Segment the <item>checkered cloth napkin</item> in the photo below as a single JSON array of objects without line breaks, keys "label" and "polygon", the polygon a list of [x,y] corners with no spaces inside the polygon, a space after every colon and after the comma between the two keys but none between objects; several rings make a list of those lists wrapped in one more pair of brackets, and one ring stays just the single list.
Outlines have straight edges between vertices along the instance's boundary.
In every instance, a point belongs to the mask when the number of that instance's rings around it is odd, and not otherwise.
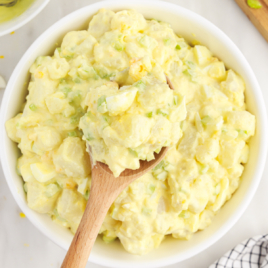
[{"label": "checkered cloth napkin", "polygon": [[211,268],[268,268],[268,234],[261,236],[256,236],[244,241],[228,252],[222,257],[213,264],[208,267]]}]

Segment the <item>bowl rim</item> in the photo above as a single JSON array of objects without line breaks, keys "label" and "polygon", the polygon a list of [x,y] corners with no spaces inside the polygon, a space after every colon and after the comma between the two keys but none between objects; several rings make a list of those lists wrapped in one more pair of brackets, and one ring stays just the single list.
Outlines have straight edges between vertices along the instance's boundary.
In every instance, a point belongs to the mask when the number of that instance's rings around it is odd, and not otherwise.
[{"label": "bowl rim", "polygon": [[[237,54],[244,69],[245,73],[249,74],[248,79],[253,86],[252,91],[256,99],[260,112],[258,120],[262,126],[260,130],[260,149],[258,155],[260,160],[255,167],[255,172],[250,183],[249,187],[246,192],[236,210],[217,231],[198,245],[186,251],[182,257],[179,253],[171,257],[161,260],[146,262],[145,266],[139,265],[139,267],[160,267],[173,264],[187,259],[201,252],[209,247],[221,238],[238,220],[247,208],[255,193],[260,182],[265,165],[268,145],[268,141],[265,137],[268,135],[266,110],[262,93],[254,73],[249,64],[242,53],[229,37],[225,33],[212,23],[198,14],[192,11],[175,4],[161,1],[154,1],[154,6],[160,9],[172,10],[177,12],[179,17],[182,12],[195,21],[207,28],[209,32],[217,37],[217,39],[224,41],[224,45]],[[27,61],[31,54],[31,50],[36,49],[46,38],[52,30],[60,26],[66,21],[73,17],[77,17],[82,10],[93,8],[102,8],[105,4],[106,8],[116,9],[121,5],[126,5],[131,6],[131,3],[138,5],[148,5],[152,4],[152,0],[136,0],[128,1],[124,4],[122,0],[107,0],[94,3],[79,9],[62,18],[57,22],[51,26],[38,37],[28,49],[18,63],[9,80],[3,97],[0,118],[0,148],[4,148],[1,151],[1,162],[5,177],[11,192],[16,201],[19,206],[29,219],[42,233],[56,244],[67,250],[68,246],[64,243],[51,236],[48,232],[48,229],[37,225],[37,221],[30,212],[28,207],[22,203],[12,180],[6,179],[10,176],[8,160],[5,156],[6,147],[4,142],[5,134],[5,115],[13,86],[21,68]],[[125,267],[126,263],[116,260],[107,262],[105,259],[90,255],[89,261],[101,265],[111,267]],[[136,267],[137,265],[128,264],[128,267]]]},{"label": "bowl rim", "polygon": [[[0,31],[0,37],[10,33],[20,28],[26,24],[30,21],[42,11],[46,6],[49,2],[51,0],[42,0],[32,12],[24,19],[19,22],[13,26],[4,30]],[[6,23],[15,22],[16,20],[20,20],[20,16],[24,14],[23,12],[21,15],[11,20]],[[31,8],[35,3],[34,1],[31,6],[28,8]],[[1,24],[4,25],[5,23]],[[27,11],[28,10],[24,11],[27,12]]]}]

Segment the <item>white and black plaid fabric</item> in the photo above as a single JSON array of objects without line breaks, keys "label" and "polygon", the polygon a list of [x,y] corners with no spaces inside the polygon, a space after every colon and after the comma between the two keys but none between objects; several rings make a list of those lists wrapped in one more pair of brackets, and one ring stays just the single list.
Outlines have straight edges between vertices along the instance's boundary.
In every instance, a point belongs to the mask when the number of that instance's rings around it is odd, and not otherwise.
[{"label": "white and black plaid fabric", "polygon": [[268,234],[261,236],[256,236],[245,241],[238,245],[236,247],[229,251],[222,257],[213,264],[208,267],[211,268],[268,268]]}]

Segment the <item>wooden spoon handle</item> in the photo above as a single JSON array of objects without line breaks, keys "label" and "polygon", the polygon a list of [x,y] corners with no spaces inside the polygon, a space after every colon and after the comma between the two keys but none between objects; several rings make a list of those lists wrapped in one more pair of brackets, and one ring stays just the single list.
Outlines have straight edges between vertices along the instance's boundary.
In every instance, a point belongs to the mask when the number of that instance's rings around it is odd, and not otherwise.
[{"label": "wooden spoon handle", "polygon": [[86,265],[91,251],[94,243],[97,237],[99,230],[108,211],[112,203],[119,193],[117,190],[111,191],[112,185],[110,185],[113,180],[109,178],[107,178],[108,174],[103,172],[99,169],[96,171],[94,167],[91,174],[93,179],[90,194],[84,214],[68,251],[62,264],[61,268],[84,268]]}]

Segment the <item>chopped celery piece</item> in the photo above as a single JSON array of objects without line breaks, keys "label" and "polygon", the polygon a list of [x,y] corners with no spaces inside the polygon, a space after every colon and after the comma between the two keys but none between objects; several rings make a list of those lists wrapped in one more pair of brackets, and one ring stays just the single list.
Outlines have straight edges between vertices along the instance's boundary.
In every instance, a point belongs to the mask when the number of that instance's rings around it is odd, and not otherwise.
[{"label": "chopped celery piece", "polygon": [[76,115],[72,116],[70,119],[70,123],[73,124],[78,124],[79,122],[79,117]]},{"label": "chopped celery piece", "polygon": [[106,103],[106,96],[104,95],[100,97],[97,101],[97,105],[98,107],[101,106],[105,101]]},{"label": "chopped celery piece", "polygon": [[215,186],[215,190],[214,195],[218,195],[220,193],[221,187],[220,183],[217,183]]},{"label": "chopped celery piece", "polygon": [[197,76],[195,71],[196,67],[195,63],[194,63],[191,61],[185,61],[185,64],[188,68],[187,69],[183,71],[183,74],[189,77],[192,82],[196,82],[196,76]]},{"label": "chopped celery piece", "polygon": [[77,106],[80,105],[82,96],[81,97],[81,92],[80,90],[76,90],[76,91],[69,92],[68,95],[68,99],[70,100],[70,104]]},{"label": "chopped celery piece", "polygon": [[107,78],[108,76],[107,72],[105,72],[107,71],[101,68],[100,68],[96,70],[98,71],[97,72],[99,76],[103,79]]},{"label": "chopped celery piece", "polygon": [[59,47],[57,48],[56,49],[60,54],[61,50],[61,47]]},{"label": "chopped celery piece", "polygon": [[222,129],[222,133],[227,133],[229,131],[226,129]]},{"label": "chopped celery piece", "polygon": [[248,132],[245,130],[238,129],[236,130],[239,134],[240,135],[248,135]]},{"label": "chopped celery piece", "polygon": [[138,155],[137,151],[133,150],[134,149],[129,148],[129,152],[135,157],[138,157]]},{"label": "chopped celery piece", "polygon": [[142,80],[137,81],[134,85],[136,87],[142,90],[144,89],[146,85],[145,84]]},{"label": "chopped celery piece", "polygon": [[189,77],[190,79],[191,77],[191,81],[194,82],[195,80],[194,79],[196,75],[195,72],[190,69],[187,69],[183,71],[183,74]]},{"label": "chopped celery piece", "polygon": [[104,242],[108,244],[109,243],[113,242],[116,238],[117,237],[110,237],[103,235],[102,239],[103,239]]},{"label": "chopped celery piece", "polygon": [[63,55],[63,57],[67,60],[69,60],[73,58],[73,55]]},{"label": "chopped celery piece", "polygon": [[106,100],[106,96],[104,95],[100,97],[97,101],[97,110],[101,113],[105,113],[107,111]]},{"label": "chopped celery piece", "polygon": [[169,114],[167,110],[163,109],[158,109],[157,112],[157,114],[162,114],[160,115],[167,116]]},{"label": "chopped celery piece", "polygon": [[78,84],[81,83],[81,79],[78,77],[76,77],[73,81]]},{"label": "chopped celery piece", "polygon": [[77,135],[76,131],[70,131],[69,133],[68,131],[68,136],[71,137],[77,137]]},{"label": "chopped celery piece", "polygon": [[140,37],[139,43],[140,45],[147,48],[148,46],[149,48],[150,38],[146,35],[144,35],[141,39]]},{"label": "chopped celery piece", "polygon": [[94,139],[94,138],[90,133],[86,133],[88,134],[85,134],[85,137],[87,141],[90,141]]},{"label": "chopped celery piece", "polygon": [[179,217],[184,218],[189,218],[190,216],[188,211],[184,210],[179,214]]},{"label": "chopped celery piece", "polygon": [[208,116],[204,116],[201,120],[201,122],[205,127],[209,122],[210,120],[211,122],[211,117],[207,115]]},{"label": "chopped celery piece", "polygon": [[152,184],[151,183],[148,187],[148,190],[149,194],[153,194],[155,192],[156,186]]},{"label": "chopped celery piece", "polygon": [[164,167],[164,160],[162,160],[159,164],[154,167],[153,170],[155,170],[160,169]]},{"label": "chopped celery piece", "polygon": [[145,207],[143,208],[142,209],[142,214],[147,215],[145,216],[149,216],[151,213],[152,211],[153,210]]},{"label": "chopped celery piece", "polygon": [[188,46],[187,45],[185,42],[181,42],[177,43],[177,44],[175,48],[177,50],[179,50]]},{"label": "chopped celery piece", "polygon": [[116,41],[114,45],[114,48],[118,51],[123,51],[125,47],[124,44],[120,43],[122,42]]},{"label": "chopped celery piece", "polygon": [[58,212],[57,209],[54,209],[53,214],[54,212],[55,217],[59,220],[63,222],[67,222],[64,218],[60,217]]},{"label": "chopped celery piece", "polygon": [[98,76],[101,78],[103,79],[107,79],[115,75],[114,73],[109,73],[109,70],[105,68],[99,67],[100,68],[96,68],[95,71],[97,74],[95,75],[98,75],[97,77],[94,78],[98,79]]},{"label": "chopped celery piece", "polygon": [[60,84],[66,84],[66,80],[67,79],[64,78],[60,79]]},{"label": "chopped celery piece", "polygon": [[185,61],[185,64],[191,69],[193,69],[197,66],[191,61]]},{"label": "chopped celery piece", "polygon": [[90,193],[88,189],[85,194],[83,196],[87,201],[89,198],[89,193]]},{"label": "chopped celery piece", "polygon": [[62,91],[66,97],[70,91],[71,93],[71,88],[67,87],[63,87],[65,88],[61,89],[61,93]]},{"label": "chopped celery piece", "polygon": [[262,7],[261,3],[257,0],[247,0],[247,2],[248,6],[254,9],[260,9]]},{"label": "chopped celery piece", "polygon": [[167,38],[163,40],[164,44],[167,46],[168,46],[172,43],[171,42],[170,38]]},{"label": "chopped celery piece", "polygon": [[162,172],[156,176],[157,179],[161,181],[165,181],[168,175],[169,174],[165,171]]},{"label": "chopped celery piece", "polygon": [[174,166],[168,162],[166,161],[164,166],[163,169],[168,172],[171,171],[175,170],[174,169]]},{"label": "chopped celery piece", "polygon": [[177,105],[178,103],[178,96],[174,96],[174,105]]},{"label": "chopped celery piece", "polygon": [[200,173],[203,174],[207,173],[207,172],[209,169],[209,165],[202,165],[201,163]]},{"label": "chopped celery piece", "polygon": [[33,111],[36,111],[37,110],[37,106],[36,105],[32,103],[32,104],[29,105],[29,109]]},{"label": "chopped celery piece", "polygon": [[103,117],[104,121],[106,121],[109,125],[111,122],[111,118],[107,115],[103,115]]},{"label": "chopped celery piece", "polygon": [[151,118],[153,116],[153,112],[150,112],[145,115],[149,118]]}]

